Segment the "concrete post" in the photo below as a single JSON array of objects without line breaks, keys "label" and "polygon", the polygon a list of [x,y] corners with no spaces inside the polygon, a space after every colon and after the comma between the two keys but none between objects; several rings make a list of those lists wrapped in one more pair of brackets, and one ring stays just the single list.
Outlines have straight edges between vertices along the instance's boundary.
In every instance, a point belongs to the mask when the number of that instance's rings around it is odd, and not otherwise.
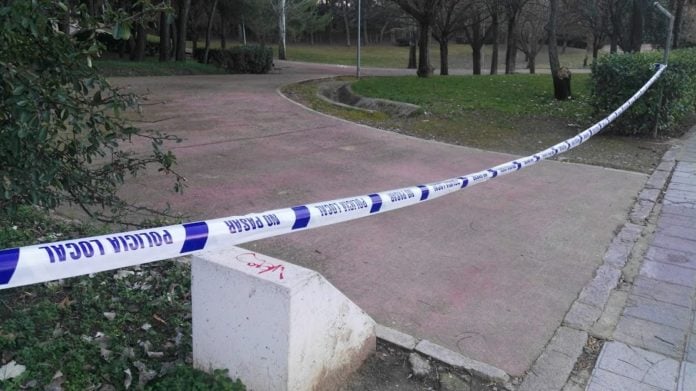
[{"label": "concrete post", "polygon": [[367,356],[375,349],[375,322],[318,273],[280,260],[238,248],[229,251],[204,253],[192,259],[193,350],[194,366],[204,370],[227,368],[232,378],[240,378],[246,385],[248,390],[268,391],[305,390],[336,390],[347,376],[359,367]]}]

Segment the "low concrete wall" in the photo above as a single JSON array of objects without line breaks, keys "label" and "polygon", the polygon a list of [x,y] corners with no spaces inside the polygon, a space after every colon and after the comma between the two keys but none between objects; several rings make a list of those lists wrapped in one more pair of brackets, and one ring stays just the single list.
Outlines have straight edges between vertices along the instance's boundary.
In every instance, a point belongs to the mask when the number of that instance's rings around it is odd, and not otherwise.
[{"label": "low concrete wall", "polygon": [[227,368],[232,378],[240,378],[247,386],[248,390],[335,390],[347,376],[359,367],[367,356],[375,349],[375,322],[318,273],[280,260],[238,248],[229,251],[204,253],[192,259],[193,344],[194,366],[204,370]]}]

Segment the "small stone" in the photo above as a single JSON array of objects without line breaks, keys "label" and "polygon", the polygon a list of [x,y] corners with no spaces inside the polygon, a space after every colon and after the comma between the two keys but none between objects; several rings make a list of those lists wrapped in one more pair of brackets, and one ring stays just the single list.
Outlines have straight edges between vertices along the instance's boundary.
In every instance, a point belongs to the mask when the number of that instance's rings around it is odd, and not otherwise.
[{"label": "small stone", "polygon": [[141,326],[141,328],[142,330],[147,331],[151,329],[152,327],[152,325],[148,323],[146,323]]},{"label": "small stone", "polygon": [[416,377],[421,378],[425,377],[429,375],[431,371],[431,366],[429,361],[416,353],[409,353],[409,361],[413,375]]},{"label": "small stone", "polygon": [[146,353],[149,358],[161,358],[165,355],[164,354],[163,352],[157,352],[149,351]]},{"label": "small stone", "polygon": [[116,315],[116,313],[114,312],[104,312],[103,314],[106,319],[110,321],[113,321],[115,319]]},{"label": "small stone", "polygon": [[440,376],[440,391],[470,391],[470,385],[458,376],[447,371],[446,373]]}]

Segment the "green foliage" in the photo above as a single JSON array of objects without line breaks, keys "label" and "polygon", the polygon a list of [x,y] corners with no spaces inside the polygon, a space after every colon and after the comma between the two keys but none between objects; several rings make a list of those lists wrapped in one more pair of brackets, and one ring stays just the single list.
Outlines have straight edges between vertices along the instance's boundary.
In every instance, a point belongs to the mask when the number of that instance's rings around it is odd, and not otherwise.
[{"label": "green foliage", "polygon": [[[0,382],[0,388],[7,391],[25,389],[56,389],[75,390],[98,389],[109,384],[115,389],[127,389],[126,384],[131,383],[131,389],[178,390],[245,390],[239,381],[234,382],[221,370],[210,375],[190,368],[192,346],[191,323],[190,265],[184,259],[107,272],[88,276],[0,291],[0,352],[4,361],[13,360],[27,368],[18,378]],[[0,248],[38,243],[104,233],[92,227],[53,219],[43,211],[34,207],[21,207],[11,217],[0,211]]]},{"label": "green foliage", "polygon": [[158,391],[245,391],[246,388],[239,379],[233,382],[228,376],[226,370],[215,370],[211,376],[199,370],[186,366],[178,366],[176,372],[171,375],[160,380],[148,387],[149,390]]},{"label": "green foliage", "polygon": [[228,65],[232,73],[249,73],[258,74],[267,73],[271,70],[273,63],[273,56],[272,49],[263,45],[247,45],[243,46],[237,46],[230,49],[230,62]]},{"label": "green foliage", "polygon": [[[657,124],[657,132],[667,131],[685,115],[696,111],[696,49],[685,49],[672,52],[669,66],[661,78],[625,113],[606,130],[611,133],[627,135],[652,135]],[[657,53],[637,53],[605,56],[600,58],[593,64],[591,80],[591,104],[596,114],[603,116],[616,109],[640,88],[655,72],[654,64],[661,62],[661,55]]]},{"label": "green foliage", "polygon": [[[0,210],[16,210],[19,205],[31,204],[51,208],[64,204],[77,204],[89,214],[97,218],[112,220],[135,208],[118,197],[116,191],[126,178],[154,165],[160,172],[175,175],[175,189],[181,190],[180,178],[173,170],[175,156],[163,149],[164,142],[175,138],[160,133],[143,131],[129,125],[123,117],[124,111],[137,108],[137,98],[114,89],[91,65],[92,58],[99,54],[100,47],[90,26],[95,26],[97,21],[89,18],[86,12],[73,13],[74,21],[85,30],[78,39],[62,33],[56,27],[56,19],[60,21],[65,10],[61,3],[48,0],[10,2],[0,8],[0,101]],[[136,155],[129,144],[139,145],[145,143],[145,152]]]},{"label": "green foliage", "polygon": [[[225,69],[231,73],[247,73],[260,74],[267,73],[271,70],[273,63],[273,56],[272,49],[263,45],[246,45],[244,46],[236,46],[228,50],[218,49],[209,49],[208,56],[208,63]],[[193,55],[195,59],[202,63],[204,59],[205,50],[199,48],[194,51]]]}]

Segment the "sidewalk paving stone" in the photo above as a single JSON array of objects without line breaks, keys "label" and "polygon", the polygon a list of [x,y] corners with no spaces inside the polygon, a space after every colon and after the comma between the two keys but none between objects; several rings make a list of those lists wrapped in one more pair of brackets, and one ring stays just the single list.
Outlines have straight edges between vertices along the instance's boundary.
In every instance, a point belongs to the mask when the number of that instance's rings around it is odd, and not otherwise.
[{"label": "sidewalk paving stone", "polygon": [[684,330],[688,329],[691,323],[692,313],[690,309],[672,304],[662,302],[636,295],[630,295],[626,304],[624,314],[637,318],[672,327],[677,329]]},{"label": "sidewalk paving stone", "polygon": [[687,227],[664,223],[664,225],[658,220],[657,232],[665,235],[670,236],[686,239],[696,240],[696,227]]},{"label": "sidewalk paving stone", "polygon": [[592,374],[592,378],[588,386],[586,391],[673,391],[658,388],[611,372],[596,368],[595,369]]},{"label": "sidewalk paving stone", "polygon": [[662,208],[661,213],[668,215],[675,215],[692,218],[696,218],[696,211],[694,208],[690,208],[677,205],[664,205]]},{"label": "sidewalk paving stone", "polygon": [[619,341],[635,346],[663,354],[672,358],[681,359],[684,350],[684,346],[686,337],[683,331],[664,325],[623,315],[619,321],[614,334],[614,338]]},{"label": "sidewalk paving stone", "polygon": [[664,206],[662,207],[663,211],[658,222],[658,227],[665,226],[673,226],[689,228],[696,228],[696,218],[689,216],[685,216],[676,214],[664,213]]},{"label": "sidewalk paving stone", "polygon": [[696,390],[696,364],[688,362],[683,362],[682,365],[679,382],[677,390],[680,391],[689,391]]},{"label": "sidewalk paving stone", "polygon": [[696,255],[681,251],[666,248],[650,246],[645,255],[645,259],[658,262],[672,264],[692,269],[696,269]]},{"label": "sidewalk paving stone", "polygon": [[696,240],[692,240],[669,236],[663,234],[657,233],[654,237],[652,241],[651,246],[661,247],[665,249],[674,250],[691,254],[696,254]]},{"label": "sidewalk paving stone", "polygon": [[687,184],[671,182],[668,187],[668,191],[670,190],[674,190],[690,192],[696,192],[696,185],[687,185]]},{"label": "sidewalk paving stone", "polygon": [[642,276],[638,276],[634,281],[632,292],[633,295],[637,295],[672,304],[687,308],[691,308],[691,298],[693,291],[691,288],[662,281]]},{"label": "sidewalk paving stone", "polygon": [[639,348],[633,347],[620,342],[612,341],[605,344],[598,359],[597,367],[632,379],[658,388],[670,390],[675,389],[677,385],[677,381],[680,369],[680,364],[677,360],[669,358],[659,354]]},{"label": "sidewalk paving stone", "polygon": [[685,286],[692,288],[696,287],[696,270],[660,262],[648,261],[646,260],[640,271],[641,275],[651,278]]}]

